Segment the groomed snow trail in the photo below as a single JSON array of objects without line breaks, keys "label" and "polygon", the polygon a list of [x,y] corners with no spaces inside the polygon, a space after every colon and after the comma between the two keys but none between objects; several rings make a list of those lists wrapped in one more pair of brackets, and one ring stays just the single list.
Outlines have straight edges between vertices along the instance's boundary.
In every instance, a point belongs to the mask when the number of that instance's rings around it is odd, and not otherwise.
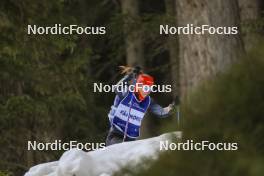
[{"label": "groomed snow trail", "polygon": [[153,160],[157,159],[160,153],[160,141],[167,141],[171,142],[171,138],[181,138],[181,132],[174,132],[172,133],[167,133],[160,136],[147,139],[144,139],[131,142],[128,142],[112,145],[103,149],[95,150],[97,151],[85,152],[80,150],[74,149],[65,152],[58,161],[51,162],[37,165],[31,168],[25,175],[26,176],[88,176],[110,176],[124,167],[147,167],[149,162],[143,162],[147,159]]}]

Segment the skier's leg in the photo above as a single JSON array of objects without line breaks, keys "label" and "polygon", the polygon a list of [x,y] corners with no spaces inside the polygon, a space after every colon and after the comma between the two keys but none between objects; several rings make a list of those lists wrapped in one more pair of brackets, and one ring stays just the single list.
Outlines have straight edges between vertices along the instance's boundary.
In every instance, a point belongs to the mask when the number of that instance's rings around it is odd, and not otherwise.
[{"label": "skier's leg", "polygon": [[106,146],[107,146],[123,142],[123,140],[122,136],[114,132],[114,129],[111,127],[108,134],[106,141]]}]

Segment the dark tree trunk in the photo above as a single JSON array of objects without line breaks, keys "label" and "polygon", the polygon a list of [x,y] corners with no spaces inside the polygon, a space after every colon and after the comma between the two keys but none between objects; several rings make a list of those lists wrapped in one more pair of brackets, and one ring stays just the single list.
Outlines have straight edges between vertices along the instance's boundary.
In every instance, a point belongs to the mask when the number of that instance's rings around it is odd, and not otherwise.
[{"label": "dark tree trunk", "polygon": [[[244,24],[241,26],[246,28],[250,27],[249,25],[257,24],[256,23],[256,21],[260,18],[261,14],[261,5],[260,0],[249,0],[251,1],[245,0],[238,0],[239,4],[240,12],[240,16],[242,24]],[[246,30],[242,30],[244,31],[243,36],[244,45],[246,50],[248,51],[252,49],[253,47],[257,45],[257,42],[259,38],[260,33],[259,35],[258,31]]]},{"label": "dark tree trunk", "polygon": [[141,32],[142,31],[138,30],[137,22],[140,21],[139,12],[139,5],[137,0],[123,0],[121,1],[122,5],[122,12],[124,16],[124,28],[126,36],[125,35],[126,53],[126,57],[127,65],[132,66],[138,65],[142,67],[144,67],[143,46],[143,42]]},{"label": "dark tree trunk", "polygon": [[[171,74],[172,84],[172,91],[173,97],[174,99],[178,97],[179,97],[180,93],[179,80],[179,65],[178,46],[178,40],[177,36],[173,36],[169,35],[168,47],[169,51],[170,63]],[[171,25],[175,24],[176,15],[175,8],[175,0],[165,0],[166,14],[169,19],[169,21],[173,20]]]},{"label": "dark tree trunk", "polygon": [[[226,69],[229,65],[239,58],[239,54],[243,51],[242,43],[240,38],[240,34],[234,35],[211,35],[207,34],[201,35],[183,35],[179,35],[179,46],[180,68],[180,74],[181,96],[187,98],[190,92],[194,88],[202,81],[207,79]],[[194,24],[194,26],[208,25],[215,26],[239,26],[240,22],[238,4],[236,0],[217,0],[213,1],[209,0],[192,0],[184,1],[178,0],[176,3],[178,26],[186,26],[186,24]]]}]

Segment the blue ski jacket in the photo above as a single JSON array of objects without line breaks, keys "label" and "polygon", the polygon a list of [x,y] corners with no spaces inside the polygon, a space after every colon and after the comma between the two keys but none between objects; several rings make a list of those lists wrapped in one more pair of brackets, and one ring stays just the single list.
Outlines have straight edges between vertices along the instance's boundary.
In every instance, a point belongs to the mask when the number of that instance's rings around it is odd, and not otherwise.
[{"label": "blue ski jacket", "polygon": [[[139,101],[134,93],[135,92],[126,91],[120,92],[117,90],[115,90],[116,96],[114,102],[108,115],[111,126],[114,130],[116,132],[123,135],[126,134],[126,137],[133,139],[137,139],[140,135],[140,131],[141,123],[144,117],[144,116],[148,110],[157,116],[162,118],[168,116],[169,112],[165,111],[164,108],[159,105],[153,101],[150,96],[145,97],[145,99],[141,101]],[[132,75],[126,75],[125,77],[120,80],[117,84],[122,84],[127,83],[124,85],[129,85],[128,82],[132,80],[133,81],[135,81]]]}]

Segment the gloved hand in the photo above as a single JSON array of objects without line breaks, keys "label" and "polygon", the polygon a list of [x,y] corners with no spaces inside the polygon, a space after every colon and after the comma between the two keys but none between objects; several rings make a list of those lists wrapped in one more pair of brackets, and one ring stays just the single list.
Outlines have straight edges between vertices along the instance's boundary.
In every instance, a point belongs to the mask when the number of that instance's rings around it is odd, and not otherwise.
[{"label": "gloved hand", "polygon": [[168,113],[173,109],[175,104],[174,103],[174,102],[170,104],[166,107],[164,109],[165,112]]},{"label": "gloved hand", "polygon": [[135,73],[137,75],[143,72],[142,71],[142,70],[140,66],[136,66],[135,68],[134,66],[133,73]]}]

